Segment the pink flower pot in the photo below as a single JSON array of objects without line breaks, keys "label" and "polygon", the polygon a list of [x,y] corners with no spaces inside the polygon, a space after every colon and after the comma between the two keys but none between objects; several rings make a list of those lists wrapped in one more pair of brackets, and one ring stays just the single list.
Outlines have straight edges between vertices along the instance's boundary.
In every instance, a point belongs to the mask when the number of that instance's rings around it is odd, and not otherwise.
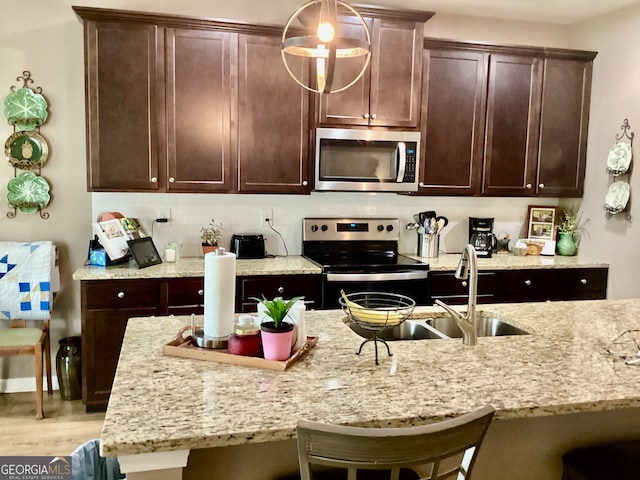
[{"label": "pink flower pot", "polygon": [[261,326],[261,336],[264,355],[265,359],[278,361],[287,360],[291,355],[293,335],[293,325],[288,323],[283,323],[284,328],[280,329],[276,329],[268,325],[273,322],[268,322]]}]

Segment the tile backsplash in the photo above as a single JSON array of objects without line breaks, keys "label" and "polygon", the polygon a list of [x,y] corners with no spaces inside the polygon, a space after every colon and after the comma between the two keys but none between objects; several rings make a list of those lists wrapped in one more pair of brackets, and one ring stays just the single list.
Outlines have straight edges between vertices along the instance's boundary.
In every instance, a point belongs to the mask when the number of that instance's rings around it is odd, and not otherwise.
[{"label": "tile backsplash", "polygon": [[[361,193],[317,192],[310,195],[178,194],[138,193],[92,193],[92,218],[105,211],[117,211],[126,216],[137,217],[152,236],[160,253],[169,241],[180,241],[183,246],[182,255],[186,257],[202,256],[200,240],[200,228],[209,224],[212,218],[223,224],[224,230],[221,245],[228,248],[232,233],[261,233],[265,236],[267,253],[274,255],[300,255],[302,247],[302,217],[398,217],[403,226],[413,221],[413,215],[421,211],[432,210],[449,219],[449,225],[441,232],[440,247],[442,253],[459,253],[468,240],[468,217],[495,217],[494,233],[507,232],[513,240],[523,236],[528,205],[557,205],[557,199],[455,197],[416,197],[386,193]],[[401,252],[415,254],[417,250],[417,233],[403,228],[399,247]],[[262,225],[261,211],[266,208],[273,210],[273,229]],[[159,215],[170,212],[170,221],[166,223],[153,222]],[[91,233],[89,225],[86,230]]]}]

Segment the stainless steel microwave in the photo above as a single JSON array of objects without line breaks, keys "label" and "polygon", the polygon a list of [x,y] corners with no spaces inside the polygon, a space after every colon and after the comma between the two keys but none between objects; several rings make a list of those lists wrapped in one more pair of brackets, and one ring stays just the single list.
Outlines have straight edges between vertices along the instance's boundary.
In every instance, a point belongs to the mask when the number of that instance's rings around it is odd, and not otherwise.
[{"label": "stainless steel microwave", "polygon": [[323,191],[373,191],[402,192],[417,191],[419,179],[419,158],[420,132],[398,131],[383,131],[329,128],[316,128],[315,171],[315,189]]}]

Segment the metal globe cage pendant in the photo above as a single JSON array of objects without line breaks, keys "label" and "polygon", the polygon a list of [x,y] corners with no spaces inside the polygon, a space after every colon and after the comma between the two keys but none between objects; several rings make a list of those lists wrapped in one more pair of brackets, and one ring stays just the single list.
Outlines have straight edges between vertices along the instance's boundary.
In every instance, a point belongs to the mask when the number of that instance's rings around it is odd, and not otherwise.
[{"label": "metal globe cage pendant", "polygon": [[[301,86],[309,91],[321,94],[327,94],[341,92],[352,86],[362,77],[368,66],[370,58],[370,32],[363,17],[351,6],[340,0],[313,0],[303,5],[291,15],[284,28],[281,47],[281,54],[284,65],[290,76]],[[316,87],[306,84],[294,74],[287,60],[288,55],[315,59],[316,81]],[[346,85],[334,86],[335,74],[337,63],[345,58],[365,57],[362,68],[353,79],[347,80]],[[359,20],[364,32],[363,38],[338,37],[338,9],[339,5],[348,14],[355,16]],[[314,30],[309,35],[295,36],[289,36],[291,26],[295,20]],[[303,20],[309,17],[314,18],[310,22]]]}]

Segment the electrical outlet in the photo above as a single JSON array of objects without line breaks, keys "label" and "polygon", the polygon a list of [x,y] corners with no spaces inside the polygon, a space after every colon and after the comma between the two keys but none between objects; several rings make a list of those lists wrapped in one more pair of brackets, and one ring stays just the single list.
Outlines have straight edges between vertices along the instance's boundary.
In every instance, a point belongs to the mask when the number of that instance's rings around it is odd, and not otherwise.
[{"label": "electrical outlet", "polygon": [[273,214],[273,209],[271,208],[262,208],[261,211],[261,226],[263,227],[267,227],[267,228],[274,223]]},{"label": "electrical outlet", "polygon": [[165,218],[169,221],[165,223],[159,223],[158,221],[158,226],[169,226],[169,225],[171,218],[171,212],[170,208],[158,208],[157,213],[157,217],[155,218]]}]

